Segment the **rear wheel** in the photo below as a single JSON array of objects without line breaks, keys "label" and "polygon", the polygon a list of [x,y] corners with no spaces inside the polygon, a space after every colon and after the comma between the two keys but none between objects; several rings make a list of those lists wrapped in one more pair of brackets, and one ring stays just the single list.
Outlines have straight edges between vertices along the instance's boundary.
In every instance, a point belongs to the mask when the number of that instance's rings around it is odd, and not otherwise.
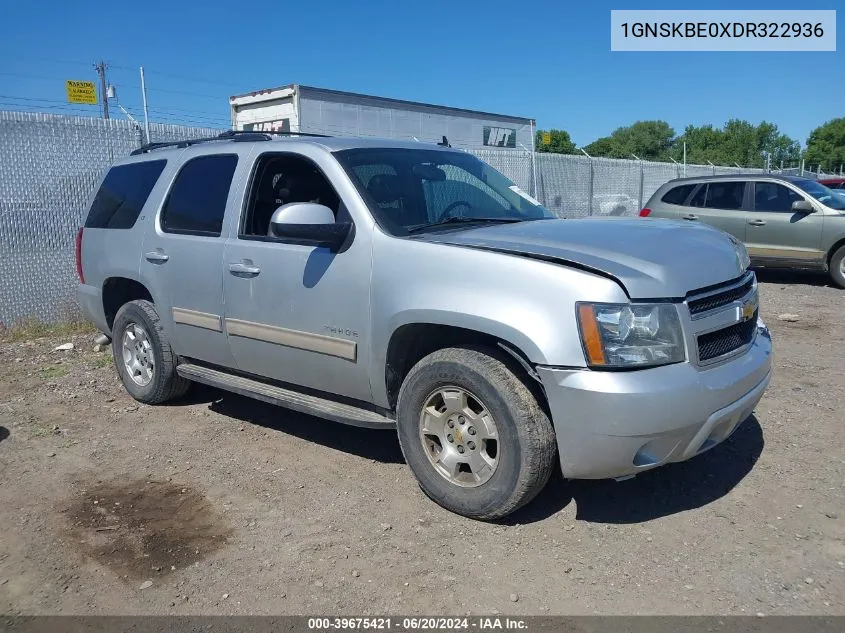
[{"label": "rear wheel", "polygon": [[837,249],[831,257],[829,272],[834,284],[841,288],[845,288],[845,244]]},{"label": "rear wheel", "polygon": [[473,518],[487,520],[504,517],[533,499],[546,483],[553,469],[556,450],[554,431],[548,418],[527,386],[494,352],[470,348],[451,348],[437,351],[426,357],[411,369],[401,388],[397,410],[397,422],[400,444],[407,462],[424,492],[437,503],[456,513]]},{"label": "rear wheel", "polygon": [[158,404],[184,395],[190,385],[189,381],[179,376],[176,371],[176,357],[172,351],[167,333],[162,328],[154,305],[145,299],[125,303],[119,310],[114,321],[112,341],[113,355],[118,372],[126,389],[136,400],[149,404]]}]

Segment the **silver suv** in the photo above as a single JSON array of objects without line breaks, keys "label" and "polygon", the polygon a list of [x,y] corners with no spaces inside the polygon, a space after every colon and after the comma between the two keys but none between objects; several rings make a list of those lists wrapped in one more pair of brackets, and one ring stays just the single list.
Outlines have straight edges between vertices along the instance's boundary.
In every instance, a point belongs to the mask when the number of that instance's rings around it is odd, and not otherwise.
[{"label": "silver suv", "polygon": [[139,401],[152,404],[180,397],[193,380],[340,422],[369,427],[395,427],[407,462],[426,494],[444,507],[472,518],[495,519],[516,510],[542,490],[558,460],[568,478],[625,478],[666,463],[688,459],[724,441],[752,412],[770,380],[771,340],[758,315],[757,285],[744,246],[723,233],[699,224],[621,218],[560,220],[495,170],[468,153],[419,143],[229,132],[220,138],[145,147],[111,167],[93,198],[90,213],[77,238],[78,299],[87,316],[111,338],[115,364],[127,391]]},{"label": "silver suv", "polygon": [[819,182],[805,178],[767,174],[735,175],[671,180],[658,189],[641,212],[641,216],[669,218],[704,222],[729,233],[745,244],[754,266],[811,269],[828,272],[836,285],[845,288],[845,199]]}]

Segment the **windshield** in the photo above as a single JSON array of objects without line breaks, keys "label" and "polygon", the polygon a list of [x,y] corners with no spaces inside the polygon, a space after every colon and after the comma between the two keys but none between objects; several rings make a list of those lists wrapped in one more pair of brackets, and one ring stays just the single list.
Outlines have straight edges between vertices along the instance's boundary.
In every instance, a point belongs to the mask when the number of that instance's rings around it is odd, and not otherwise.
[{"label": "windshield", "polygon": [[810,180],[797,180],[793,182],[796,185],[821,203],[830,208],[841,211],[845,210],[845,199],[832,190],[816,181]]},{"label": "windshield", "polygon": [[473,227],[480,223],[513,222],[551,218],[555,216],[497,171],[471,154],[454,151],[390,148],[368,148],[339,151],[334,154],[354,182],[380,226],[392,234],[402,236],[439,227]]}]

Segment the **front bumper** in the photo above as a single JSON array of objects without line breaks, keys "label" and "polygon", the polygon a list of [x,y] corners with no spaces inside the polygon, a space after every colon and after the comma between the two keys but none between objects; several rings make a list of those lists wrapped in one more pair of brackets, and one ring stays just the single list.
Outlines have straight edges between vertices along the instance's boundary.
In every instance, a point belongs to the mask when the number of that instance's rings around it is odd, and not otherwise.
[{"label": "front bumper", "polygon": [[557,438],[562,470],[565,477],[593,479],[624,477],[668,463],[686,460],[711,448],[730,436],[737,426],[750,416],[765,391],[771,376],[772,348],[770,335],[762,321],[758,321],[758,332],[753,343],[744,354],[716,366],[702,368],[686,363],[635,371],[615,372],[537,367],[548,398]]}]

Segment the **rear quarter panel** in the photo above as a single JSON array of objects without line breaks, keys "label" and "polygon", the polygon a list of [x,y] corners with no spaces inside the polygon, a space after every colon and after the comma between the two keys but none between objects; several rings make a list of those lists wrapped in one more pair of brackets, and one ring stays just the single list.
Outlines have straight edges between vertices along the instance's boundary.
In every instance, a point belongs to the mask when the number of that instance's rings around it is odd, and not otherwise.
[{"label": "rear quarter panel", "polygon": [[[143,283],[140,273],[140,265],[144,236],[154,219],[156,209],[176,168],[176,153],[167,157],[167,163],[133,226],[127,229],[112,229],[86,228],[83,233],[82,256],[82,265],[85,277],[85,284],[102,290],[104,284],[109,278],[122,277]],[[128,164],[145,160],[143,156],[122,161],[115,164]],[[155,300],[155,293],[147,286]],[[96,190],[88,204],[93,202]]]}]

